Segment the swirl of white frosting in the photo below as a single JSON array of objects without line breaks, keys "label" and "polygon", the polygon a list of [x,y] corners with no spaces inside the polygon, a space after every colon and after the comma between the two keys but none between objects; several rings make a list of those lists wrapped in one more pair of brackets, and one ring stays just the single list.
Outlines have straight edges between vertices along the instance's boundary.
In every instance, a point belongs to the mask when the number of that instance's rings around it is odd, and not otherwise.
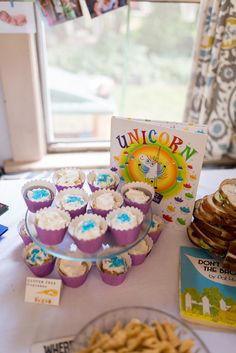
[{"label": "swirl of white frosting", "polygon": [[113,274],[117,274],[115,275],[121,274],[127,271],[127,265],[125,259],[121,256],[114,256],[116,257],[104,259],[101,264],[101,269],[105,272],[106,272]]},{"label": "swirl of white frosting", "polygon": [[139,255],[148,253],[149,249],[149,246],[145,239],[144,239],[133,248],[130,250],[129,251],[130,254],[135,255]]},{"label": "swirl of white frosting", "polygon": [[36,214],[35,222],[39,228],[50,230],[53,229],[61,229],[67,227],[70,221],[70,217],[68,213],[64,211],[51,207],[53,208],[46,208],[39,210]]},{"label": "swirl of white frosting", "polygon": [[40,187],[36,187],[27,191],[27,195],[26,193],[28,199],[35,202],[41,202],[49,200],[52,198],[51,192],[46,188]]},{"label": "swirl of white frosting", "polygon": [[153,215],[153,216],[150,229],[149,228],[149,233],[155,232],[159,230],[160,230],[163,225],[163,222],[161,218],[157,215]]},{"label": "swirl of white frosting", "polygon": [[139,190],[131,188],[125,194],[125,195],[130,201],[141,204],[143,203],[147,203],[150,199],[150,197],[145,194],[142,190]]},{"label": "swirl of white frosting", "polygon": [[80,177],[80,171],[76,169],[62,169],[56,172],[55,180],[55,182],[57,185],[66,186],[70,186],[79,185],[83,182],[82,181]]},{"label": "swirl of white frosting", "polygon": [[103,210],[110,210],[114,208],[116,204],[116,203],[115,199],[112,193],[105,193],[96,197],[93,203],[93,207]]},{"label": "swirl of white frosting", "polygon": [[94,179],[93,184],[95,187],[104,188],[108,188],[113,186],[114,184],[115,186],[116,181],[114,177],[111,173],[105,172],[107,173],[103,172],[102,173],[98,173],[96,174]]},{"label": "swirl of white frosting", "polygon": [[59,270],[66,276],[71,277],[78,277],[83,275],[83,274],[87,272],[88,268],[89,268],[87,263],[85,262],[72,261],[68,260],[61,259],[58,266]]},{"label": "swirl of white frosting", "polygon": [[73,236],[74,236],[79,239],[87,240],[94,239],[100,236],[101,234],[101,229],[99,224],[96,220],[87,218],[89,219],[84,219],[74,224],[73,231]]},{"label": "swirl of white frosting", "polygon": [[64,194],[61,198],[60,203],[62,207],[66,210],[73,210],[81,208],[86,204],[86,202],[83,197],[79,195],[71,194],[68,191],[68,194]]},{"label": "swirl of white frosting", "polygon": [[35,244],[33,243],[30,244],[25,248],[26,254],[25,258],[26,262],[32,266],[39,266],[45,263],[46,262],[51,261],[53,257],[45,252],[45,251]]},{"label": "swirl of white frosting", "polygon": [[132,228],[138,225],[139,224],[138,221],[137,217],[135,214],[128,210],[124,210],[120,209],[122,210],[117,211],[110,220],[110,225],[115,228],[124,230]]}]

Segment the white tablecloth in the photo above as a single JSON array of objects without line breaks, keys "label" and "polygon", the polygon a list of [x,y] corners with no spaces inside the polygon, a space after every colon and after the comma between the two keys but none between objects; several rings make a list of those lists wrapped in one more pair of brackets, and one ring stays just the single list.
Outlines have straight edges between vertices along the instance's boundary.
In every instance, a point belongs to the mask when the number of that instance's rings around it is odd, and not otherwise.
[{"label": "white tablecloth", "polygon": [[[143,265],[132,268],[126,280],[121,286],[112,287],[103,283],[94,268],[87,281],[82,287],[75,289],[64,287],[59,307],[36,304],[24,303],[25,280],[27,276],[33,276],[21,259],[23,246],[16,229],[17,224],[24,216],[26,208],[20,193],[20,189],[23,181],[10,181],[0,180],[0,201],[9,205],[9,211],[0,217],[0,223],[9,226],[9,231],[0,238],[0,296],[1,300],[0,319],[0,353],[25,353],[30,352],[30,348],[33,343],[76,334],[86,323],[99,314],[110,309],[126,305],[140,305],[158,308],[179,317],[178,290],[178,272],[179,250],[180,245],[192,246],[185,234],[181,233],[163,231],[163,232],[154,249]],[[190,325],[202,339],[208,347],[211,353],[225,353],[236,352],[236,336],[235,332],[194,325]],[[202,170],[199,186],[199,196],[213,192],[224,178],[236,177],[236,169],[226,169],[224,170]],[[58,278],[55,270],[49,277]]]}]

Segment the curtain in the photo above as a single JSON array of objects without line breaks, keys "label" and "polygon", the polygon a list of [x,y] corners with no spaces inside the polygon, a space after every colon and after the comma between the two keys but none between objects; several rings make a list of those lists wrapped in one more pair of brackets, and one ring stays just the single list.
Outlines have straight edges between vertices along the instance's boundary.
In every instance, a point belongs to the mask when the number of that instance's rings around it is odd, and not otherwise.
[{"label": "curtain", "polygon": [[192,74],[188,91],[184,120],[189,122],[207,124],[209,135],[206,150],[206,159],[211,160],[216,160],[226,156],[236,159],[236,0],[202,0],[200,7],[198,30],[194,53]]}]

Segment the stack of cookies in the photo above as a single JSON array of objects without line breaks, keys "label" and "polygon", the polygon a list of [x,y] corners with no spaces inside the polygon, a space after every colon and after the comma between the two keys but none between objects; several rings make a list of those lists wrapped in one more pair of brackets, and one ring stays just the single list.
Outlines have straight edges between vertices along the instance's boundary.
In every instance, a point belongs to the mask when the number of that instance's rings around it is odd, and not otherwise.
[{"label": "stack of cookies", "polygon": [[236,270],[236,179],[225,179],[220,185],[217,191],[211,195],[207,195],[195,202],[194,212],[193,215],[194,219],[193,221],[187,230],[189,239],[196,245],[205,249],[218,256],[221,256],[224,260],[224,267],[228,268],[232,270]]}]

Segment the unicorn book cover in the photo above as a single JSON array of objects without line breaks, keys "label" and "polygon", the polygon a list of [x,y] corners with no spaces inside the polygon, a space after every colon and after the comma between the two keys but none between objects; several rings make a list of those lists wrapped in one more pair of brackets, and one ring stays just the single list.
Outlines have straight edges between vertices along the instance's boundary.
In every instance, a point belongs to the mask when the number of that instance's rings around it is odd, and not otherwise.
[{"label": "unicorn book cover", "polygon": [[220,259],[217,259],[206,250],[186,247],[180,247],[180,261],[179,292],[180,316],[186,320],[212,326],[218,326],[228,328],[236,329],[236,272],[224,268]]},{"label": "unicorn book cover", "polygon": [[121,186],[125,183],[135,181],[139,181],[146,182],[154,187],[155,194],[152,206],[153,212],[162,217],[166,224],[174,225],[181,227],[188,225],[191,221],[191,217],[194,205],[200,173],[202,165],[207,137],[205,125],[193,125],[177,123],[142,120],[126,118],[112,117],[111,126],[111,165],[113,170],[119,173],[121,182]]}]

